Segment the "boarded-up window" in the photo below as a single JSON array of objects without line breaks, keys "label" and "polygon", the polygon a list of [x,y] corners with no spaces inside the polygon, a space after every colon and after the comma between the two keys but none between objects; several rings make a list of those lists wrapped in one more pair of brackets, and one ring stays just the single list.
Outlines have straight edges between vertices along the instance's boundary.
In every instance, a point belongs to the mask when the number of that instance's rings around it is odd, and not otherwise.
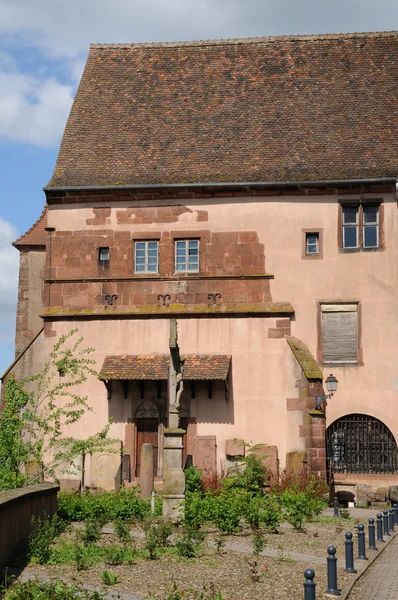
[{"label": "boarded-up window", "polygon": [[323,358],[323,363],[358,363],[358,304],[337,305],[329,304],[321,304],[321,320],[322,336]]}]

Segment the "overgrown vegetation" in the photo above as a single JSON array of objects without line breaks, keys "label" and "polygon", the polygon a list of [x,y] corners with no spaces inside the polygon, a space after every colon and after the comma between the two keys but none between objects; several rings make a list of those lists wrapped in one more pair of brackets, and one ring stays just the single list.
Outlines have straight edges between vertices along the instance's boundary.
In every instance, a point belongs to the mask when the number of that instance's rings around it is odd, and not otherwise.
[{"label": "overgrown vegetation", "polygon": [[20,380],[10,377],[5,384],[4,401],[0,417],[0,490],[11,489],[39,482],[48,477],[56,477],[63,473],[75,472],[79,467],[76,463],[76,459],[84,454],[105,450],[110,451],[111,440],[107,438],[110,422],[98,433],[80,441],[70,437],[64,437],[64,428],[77,422],[91,409],[86,398],[75,393],[75,387],[85,382],[89,374],[98,375],[94,370],[95,361],[90,358],[93,348],[82,348],[82,337],[75,338],[76,329],[58,339],[41,372],[31,377]]},{"label": "overgrown vegetation", "polygon": [[97,591],[89,591],[79,586],[72,585],[68,585],[62,582],[51,582],[29,581],[23,584],[17,584],[8,590],[4,590],[0,597],[4,600],[105,600],[106,595]]}]

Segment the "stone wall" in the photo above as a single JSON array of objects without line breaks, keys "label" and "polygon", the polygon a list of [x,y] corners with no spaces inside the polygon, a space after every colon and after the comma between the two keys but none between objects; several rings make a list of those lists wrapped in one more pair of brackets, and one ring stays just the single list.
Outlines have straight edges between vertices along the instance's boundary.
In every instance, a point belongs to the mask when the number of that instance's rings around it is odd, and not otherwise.
[{"label": "stone wall", "polygon": [[42,518],[44,514],[51,515],[55,513],[57,508],[57,493],[59,489],[59,485],[52,483],[43,483],[41,484],[33,485],[23,488],[4,491],[0,492],[0,566],[4,566],[8,564],[11,558],[18,554],[22,554],[27,551],[31,520],[33,516]]}]

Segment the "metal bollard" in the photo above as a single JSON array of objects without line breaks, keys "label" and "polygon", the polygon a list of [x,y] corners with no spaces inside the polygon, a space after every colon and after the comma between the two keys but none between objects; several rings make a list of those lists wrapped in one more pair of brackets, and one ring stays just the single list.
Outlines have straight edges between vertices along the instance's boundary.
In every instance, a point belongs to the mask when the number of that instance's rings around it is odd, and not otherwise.
[{"label": "metal bollard", "polygon": [[309,568],[304,571],[305,582],[304,583],[304,600],[316,600],[316,583],[312,580],[314,580],[315,574],[314,570]]},{"label": "metal bollard", "polygon": [[395,520],[394,515],[394,510],[395,509],[391,508],[389,510],[389,528],[391,532],[395,532],[394,523]]},{"label": "metal bollard", "polygon": [[328,554],[327,561],[327,577],[328,587],[325,593],[332,595],[340,595],[341,591],[337,587],[337,567],[336,548],[333,546],[329,546],[327,549]]},{"label": "metal bollard", "polygon": [[365,533],[364,531],[365,527],[363,524],[359,524],[358,527],[358,559],[363,560],[368,560],[367,555],[366,557],[365,542]]},{"label": "metal bollard", "polygon": [[398,504],[395,503],[393,506],[394,512],[394,521],[395,525],[398,525]]},{"label": "metal bollard", "polygon": [[353,535],[351,532],[345,532],[345,555],[346,565],[344,570],[348,573],[355,573],[358,571],[354,567],[354,562],[353,539],[352,541]]},{"label": "metal bollard", "polygon": [[383,542],[384,544],[383,533],[383,517],[382,513],[378,513],[377,516],[377,541],[379,542]]},{"label": "metal bollard", "polygon": [[375,522],[373,518],[370,518],[368,522],[369,523],[368,527],[369,537],[369,541],[368,548],[372,550],[377,550],[376,544],[375,541]]},{"label": "metal bollard", "polygon": [[383,513],[384,532],[385,537],[386,536],[390,536],[389,527],[389,517],[388,510],[384,510]]},{"label": "metal bollard", "polygon": [[334,507],[334,512],[333,516],[336,517],[340,516],[339,515],[338,506],[338,499],[336,495],[334,498],[333,509]]}]

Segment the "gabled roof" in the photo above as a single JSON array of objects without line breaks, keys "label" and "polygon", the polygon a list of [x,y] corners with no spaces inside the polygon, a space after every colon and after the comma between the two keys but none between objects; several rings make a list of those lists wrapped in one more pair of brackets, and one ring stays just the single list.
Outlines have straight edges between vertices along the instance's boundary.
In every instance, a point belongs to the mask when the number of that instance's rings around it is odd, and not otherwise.
[{"label": "gabled roof", "polygon": [[[169,376],[169,355],[138,355],[106,356],[103,365],[99,374],[100,378],[106,380],[167,380]],[[231,360],[231,356],[223,355],[201,355],[188,355],[185,359],[183,376],[184,380],[226,380],[228,375]]]},{"label": "gabled roof", "polygon": [[45,206],[40,216],[36,222],[19,238],[13,243],[14,247],[19,248],[25,246],[46,246],[48,238],[48,232],[44,230],[47,226],[47,206]]},{"label": "gabled roof", "polygon": [[55,188],[238,182],[283,182],[290,181],[383,178],[395,178],[398,173],[398,32],[241,39],[180,43],[92,45],[65,131],[54,173],[47,189]]}]

